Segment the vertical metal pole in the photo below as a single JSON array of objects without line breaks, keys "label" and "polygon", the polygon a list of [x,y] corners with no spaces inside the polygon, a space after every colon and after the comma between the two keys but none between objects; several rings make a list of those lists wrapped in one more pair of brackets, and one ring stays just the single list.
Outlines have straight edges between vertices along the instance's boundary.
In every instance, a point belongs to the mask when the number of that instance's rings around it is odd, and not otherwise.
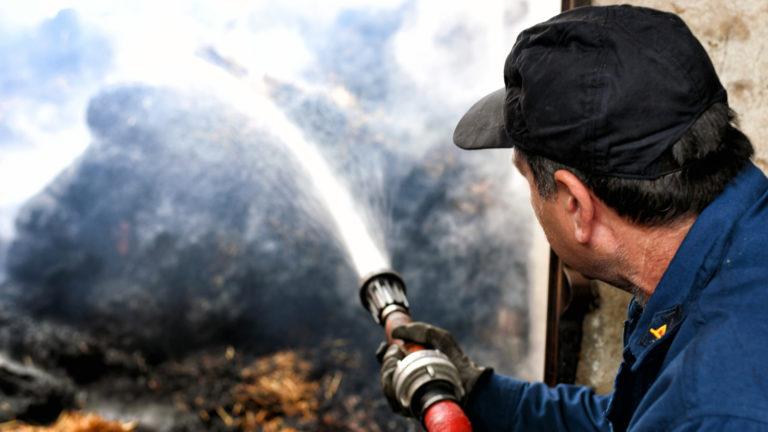
[{"label": "vertical metal pole", "polygon": [[[559,339],[560,319],[564,309],[565,287],[565,280],[562,259],[550,248],[550,256],[548,289],[547,318],[544,367],[544,382],[550,386],[555,386],[558,381],[558,375],[560,352]],[[561,0],[561,10],[565,11],[577,7],[591,5],[591,0]]]},{"label": "vertical metal pole", "polygon": [[562,303],[564,287],[564,282],[562,262],[553,250],[550,249],[549,265],[548,288],[547,317],[544,368],[544,381],[547,385],[552,387],[556,385],[558,381],[559,353],[559,338],[560,318],[563,307]]}]

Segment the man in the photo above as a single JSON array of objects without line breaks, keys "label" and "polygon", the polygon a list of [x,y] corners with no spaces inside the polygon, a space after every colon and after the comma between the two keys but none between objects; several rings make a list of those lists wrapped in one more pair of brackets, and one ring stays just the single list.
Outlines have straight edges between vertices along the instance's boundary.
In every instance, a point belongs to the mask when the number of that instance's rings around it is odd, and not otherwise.
[{"label": "man", "polygon": [[[467,396],[461,401],[476,431],[579,431],[583,430],[646,431],[768,431],[768,321],[764,313],[768,300],[768,178],[749,161],[754,149],[746,137],[733,126],[726,94],[704,49],[677,16],[645,8],[613,6],[576,8],[522,32],[506,61],[504,72],[505,88],[486,96],[469,110],[457,125],[453,141],[465,149],[514,147],[514,164],[530,184],[532,207],[554,251],[574,269],[634,293],[625,324],[623,357],[612,395],[597,396],[587,387],[560,385],[554,388],[498,375],[469,361],[448,332],[420,322],[397,328],[392,336],[440,349],[456,364]],[[392,402],[391,370],[401,354],[391,346],[383,356],[382,386]]]}]

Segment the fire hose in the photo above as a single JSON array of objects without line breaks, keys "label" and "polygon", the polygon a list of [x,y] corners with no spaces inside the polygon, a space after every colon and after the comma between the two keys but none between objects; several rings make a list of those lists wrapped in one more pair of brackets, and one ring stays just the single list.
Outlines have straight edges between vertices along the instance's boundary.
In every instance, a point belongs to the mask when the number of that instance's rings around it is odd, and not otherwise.
[{"label": "fire hose", "polygon": [[372,274],[362,279],[359,291],[362,304],[371,314],[375,322],[384,327],[388,344],[398,344],[405,356],[399,361],[393,377],[397,398],[402,407],[418,418],[429,432],[472,432],[471,424],[458,402],[465,395],[458,370],[448,358],[438,350],[430,349],[420,345],[392,338],[391,332],[396,327],[411,322],[404,280],[395,272],[387,269]]}]

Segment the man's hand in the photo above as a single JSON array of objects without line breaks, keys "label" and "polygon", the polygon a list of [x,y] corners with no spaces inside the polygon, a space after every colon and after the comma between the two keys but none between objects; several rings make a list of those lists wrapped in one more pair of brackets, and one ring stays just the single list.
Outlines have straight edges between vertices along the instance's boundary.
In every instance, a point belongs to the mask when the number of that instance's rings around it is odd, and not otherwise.
[{"label": "man's hand", "polygon": [[[464,391],[463,405],[481,377],[489,375],[494,371],[490,368],[478,366],[465,355],[451,334],[446,330],[421,322],[415,322],[394,328],[392,332],[392,337],[398,339],[419,344],[429,349],[436,349],[446,355],[458,370]],[[381,375],[381,386],[393,412],[407,416],[411,414],[403,409],[399,404],[392,379],[398,361],[404,356],[397,345],[387,345],[383,342],[377,351],[377,357],[382,364]]]},{"label": "man's hand", "polygon": [[393,376],[399,360],[405,357],[399,346],[394,344],[388,346],[386,342],[382,342],[376,352],[376,356],[381,364],[380,384],[384,394],[390,407],[393,412],[407,417],[412,415],[410,411],[402,407],[396,395]]}]

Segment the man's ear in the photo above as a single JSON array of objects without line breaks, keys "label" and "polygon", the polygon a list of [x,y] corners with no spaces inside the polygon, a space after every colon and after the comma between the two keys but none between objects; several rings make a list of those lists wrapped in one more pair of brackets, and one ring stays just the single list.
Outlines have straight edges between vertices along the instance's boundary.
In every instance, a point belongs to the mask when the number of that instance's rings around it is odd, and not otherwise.
[{"label": "man's ear", "polygon": [[566,170],[559,170],[555,172],[554,177],[558,187],[558,201],[560,201],[567,217],[572,224],[573,228],[574,237],[577,242],[584,244],[588,243],[593,233],[596,213],[595,201],[590,189],[586,186],[573,174]]}]

